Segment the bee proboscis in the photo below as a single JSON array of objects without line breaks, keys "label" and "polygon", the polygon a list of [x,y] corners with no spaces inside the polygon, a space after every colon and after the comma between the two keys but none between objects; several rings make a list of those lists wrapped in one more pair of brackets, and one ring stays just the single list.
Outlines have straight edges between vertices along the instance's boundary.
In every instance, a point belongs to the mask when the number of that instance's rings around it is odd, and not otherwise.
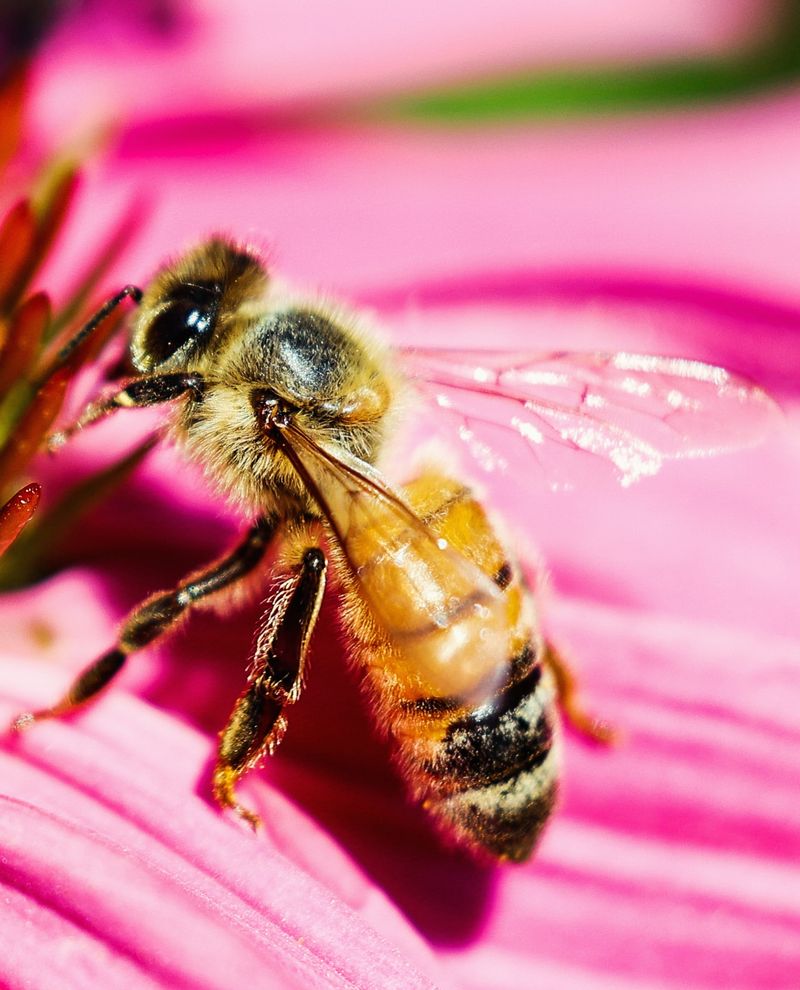
[{"label": "bee proboscis", "polygon": [[[358,320],[313,301],[295,300],[275,286],[257,252],[216,237],[161,269],[144,292],[128,286],[99,315],[128,295],[141,303],[131,333],[130,358],[136,374],[103,394],[54,443],[121,408],[171,403],[165,429],[223,491],[254,518],[239,545],[219,560],[133,609],[112,648],[84,671],[55,706],[18,717],[18,729],[93,701],[133,653],[165,633],[192,607],[257,573],[269,546],[280,540],[282,548],[243,690],[220,737],[212,788],[217,801],[255,825],[257,817],[239,803],[235,788],[240,778],[276,748],[286,729],[287,708],[302,694],[308,651],[331,565],[339,581],[342,629],[352,663],[362,671],[379,724],[390,734],[399,768],[413,792],[450,836],[497,859],[521,861],[529,856],[557,798],[559,737],[558,700],[575,722],[602,736],[580,712],[566,667],[538,629],[532,593],[524,586],[519,567],[469,487],[432,466],[397,492],[376,469],[410,374],[444,415],[456,416],[459,435],[480,459],[486,451],[479,438],[481,421],[510,428],[549,472],[551,452],[558,453],[556,479],[583,456],[610,463],[624,484],[655,473],[665,458],[709,453],[745,442],[761,432],[774,406],[760,389],[722,369],[696,361],[629,354],[527,354],[433,350],[393,351],[359,327]],[[464,400],[482,401],[480,416]]]}]

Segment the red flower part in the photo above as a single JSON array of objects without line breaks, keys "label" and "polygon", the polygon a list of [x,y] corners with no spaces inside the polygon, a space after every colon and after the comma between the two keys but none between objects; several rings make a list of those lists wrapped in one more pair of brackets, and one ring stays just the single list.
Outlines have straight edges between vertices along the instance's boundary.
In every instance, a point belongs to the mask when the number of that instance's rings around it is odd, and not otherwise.
[{"label": "red flower part", "polygon": [[30,520],[37,509],[41,493],[41,485],[32,482],[16,492],[0,510],[0,557],[6,551]]}]

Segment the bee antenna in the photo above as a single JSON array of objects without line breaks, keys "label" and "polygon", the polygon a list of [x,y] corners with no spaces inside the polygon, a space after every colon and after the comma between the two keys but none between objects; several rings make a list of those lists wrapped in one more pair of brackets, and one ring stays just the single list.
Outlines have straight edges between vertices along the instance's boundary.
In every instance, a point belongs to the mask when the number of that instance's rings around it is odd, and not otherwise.
[{"label": "bee antenna", "polygon": [[47,377],[54,371],[63,366],[85,340],[91,336],[100,325],[128,296],[137,304],[141,301],[143,293],[139,287],[129,284],[106,301],[100,308],[84,325],[61,349],[57,354],[52,365],[48,370]]}]

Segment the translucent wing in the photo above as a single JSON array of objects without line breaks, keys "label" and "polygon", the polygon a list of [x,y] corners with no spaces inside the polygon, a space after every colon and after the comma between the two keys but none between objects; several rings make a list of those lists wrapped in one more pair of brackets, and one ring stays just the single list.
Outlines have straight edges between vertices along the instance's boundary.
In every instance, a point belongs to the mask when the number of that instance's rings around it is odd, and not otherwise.
[{"label": "translucent wing", "polygon": [[403,352],[408,366],[423,391],[447,415],[456,419],[458,435],[484,469],[493,470],[506,466],[492,443],[497,430],[510,431],[525,445],[553,488],[571,487],[583,478],[591,461],[610,464],[623,486],[655,474],[666,459],[710,456],[762,440],[778,409],[763,390],[725,369],[694,360],[627,353],[582,353],[522,354],[477,350],[416,349]]},{"label": "translucent wing", "polygon": [[500,590],[479,567],[438,536],[394,493],[374,469],[341,449],[334,452],[315,443],[299,428],[290,424],[277,438],[283,451],[326,518],[363,601],[396,647],[404,678],[422,693],[470,699],[474,703],[488,698],[507,670],[506,609]]}]

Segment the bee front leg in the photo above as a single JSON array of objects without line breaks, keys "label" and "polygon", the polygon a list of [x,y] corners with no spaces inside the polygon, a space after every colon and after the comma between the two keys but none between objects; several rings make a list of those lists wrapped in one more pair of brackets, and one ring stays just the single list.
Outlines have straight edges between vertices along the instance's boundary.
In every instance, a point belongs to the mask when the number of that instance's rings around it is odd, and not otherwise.
[{"label": "bee front leg", "polygon": [[295,702],[302,691],[306,656],[324,592],[327,566],[324,554],[317,546],[306,549],[288,577],[278,584],[259,634],[249,672],[248,685],[237,701],[227,724],[221,732],[216,765],[213,776],[213,794],[221,807],[231,809],[255,829],[261,823],[257,815],[239,804],[235,791],[237,780],[275,750],[286,730],[285,707]]},{"label": "bee front leg", "polygon": [[216,592],[229,587],[249,573],[263,558],[277,525],[274,519],[261,518],[251,528],[242,542],[229,554],[180,583],[173,590],[156,594],[134,609],[124,623],[116,644],[78,676],[64,697],[50,708],[25,713],[17,717],[11,725],[15,731],[26,729],[35,722],[64,715],[91,702],[122,668],[129,655],[147,645],[166,632],[194,605]]},{"label": "bee front leg", "polygon": [[204,384],[202,376],[195,373],[168,373],[135,379],[121,388],[117,387],[86,406],[76,421],[62,430],[50,435],[47,442],[48,450],[52,452],[64,445],[68,440],[83,428],[94,423],[123,408],[140,408],[172,401],[189,393],[199,401],[203,396]]}]

